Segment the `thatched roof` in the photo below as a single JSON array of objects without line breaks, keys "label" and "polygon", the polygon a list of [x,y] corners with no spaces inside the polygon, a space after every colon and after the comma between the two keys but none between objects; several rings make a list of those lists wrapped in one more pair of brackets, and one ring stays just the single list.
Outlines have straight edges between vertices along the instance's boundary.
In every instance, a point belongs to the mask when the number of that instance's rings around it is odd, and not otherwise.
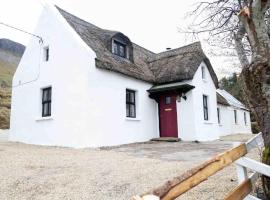
[{"label": "thatched roof", "polygon": [[[203,51],[199,42],[194,43],[187,46],[156,54],[138,45],[131,42],[128,37],[121,33],[122,32],[108,30],[100,28],[73,15],[57,7],[57,8],[61,14],[82,39],[97,55],[96,62],[96,67],[120,73],[138,79],[156,84],[161,84],[192,79],[200,64],[204,61],[206,64],[214,81],[216,86],[218,86],[218,80],[210,62],[203,52]],[[132,51],[130,55],[130,59],[126,59],[113,54],[111,51],[111,42],[115,37],[122,38]]]}]

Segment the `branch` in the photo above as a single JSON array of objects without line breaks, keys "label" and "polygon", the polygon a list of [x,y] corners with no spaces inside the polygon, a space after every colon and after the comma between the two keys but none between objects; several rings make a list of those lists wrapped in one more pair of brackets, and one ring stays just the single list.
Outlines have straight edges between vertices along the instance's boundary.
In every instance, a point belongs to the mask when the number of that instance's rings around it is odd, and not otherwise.
[{"label": "branch", "polygon": [[234,33],[235,47],[236,51],[239,58],[240,64],[241,62],[242,67],[245,67],[249,65],[249,62],[247,57],[245,53],[245,50],[243,46],[243,42],[242,41],[244,37],[246,32],[244,27],[242,23],[240,23],[239,26],[239,28],[235,35]]}]

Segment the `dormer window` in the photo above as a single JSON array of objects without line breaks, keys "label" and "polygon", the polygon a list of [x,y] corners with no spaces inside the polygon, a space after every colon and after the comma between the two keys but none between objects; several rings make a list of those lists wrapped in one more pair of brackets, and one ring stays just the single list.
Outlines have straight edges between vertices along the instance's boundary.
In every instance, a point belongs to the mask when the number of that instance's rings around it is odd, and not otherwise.
[{"label": "dormer window", "polygon": [[126,58],[127,58],[127,51],[126,53],[127,49],[126,45],[122,43],[115,40],[113,40],[112,49],[112,53],[121,57]]}]

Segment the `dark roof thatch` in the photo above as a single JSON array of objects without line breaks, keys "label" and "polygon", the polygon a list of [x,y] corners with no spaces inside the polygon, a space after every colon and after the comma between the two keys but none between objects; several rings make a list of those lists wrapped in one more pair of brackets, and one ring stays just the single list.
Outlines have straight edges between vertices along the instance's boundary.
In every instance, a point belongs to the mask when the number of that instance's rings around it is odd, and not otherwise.
[{"label": "dark roof thatch", "polygon": [[[202,61],[204,60],[217,87],[218,85],[218,80],[210,62],[203,52],[203,51],[199,42],[194,43],[190,45],[157,54],[150,51],[131,42],[127,36],[119,32],[102,29],[75,16],[57,7],[57,8],[61,14],[89,47],[95,51],[97,57],[96,60],[96,67],[109,70],[120,73],[142,80],[156,84],[161,84],[186,80],[192,79]],[[131,58],[127,59],[119,57],[111,53],[111,41],[116,37],[120,37],[129,45],[132,50]]]}]

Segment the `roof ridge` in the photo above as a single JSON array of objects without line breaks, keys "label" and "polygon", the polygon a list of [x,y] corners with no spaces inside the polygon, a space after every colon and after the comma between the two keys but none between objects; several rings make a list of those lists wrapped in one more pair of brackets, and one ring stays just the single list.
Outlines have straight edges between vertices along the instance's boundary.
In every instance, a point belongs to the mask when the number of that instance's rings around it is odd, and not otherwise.
[{"label": "roof ridge", "polygon": [[157,53],[159,56],[159,54],[163,54],[169,52],[177,51],[187,48],[191,46],[195,46],[196,44],[196,46],[201,48],[201,44],[200,41],[196,41],[198,42],[195,42],[188,44],[187,45],[176,48],[175,48],[168,50]]}]

